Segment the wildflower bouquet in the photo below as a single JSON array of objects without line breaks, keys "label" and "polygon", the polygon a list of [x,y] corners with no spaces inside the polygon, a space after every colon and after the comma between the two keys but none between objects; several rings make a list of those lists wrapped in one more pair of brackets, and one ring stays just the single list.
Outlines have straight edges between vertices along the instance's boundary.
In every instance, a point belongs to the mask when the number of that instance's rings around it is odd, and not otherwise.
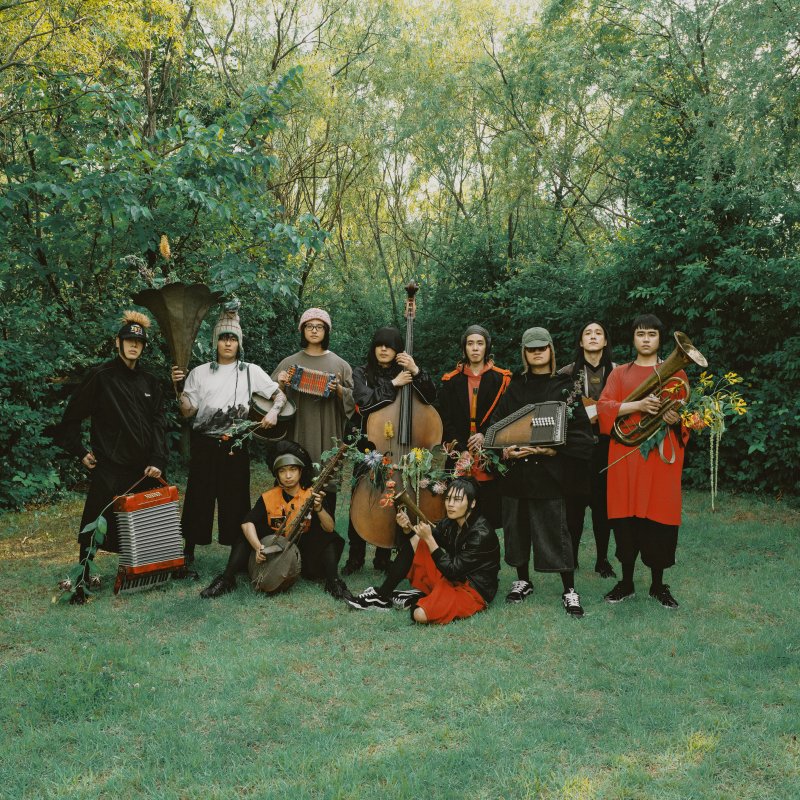
[{"label": "wildflower bouquet", "polygon": [[733,390],[734,386],[742,382],[743,378],[734,372],[728,372],[721,378],[715,380],[713,375],[704,371],[699,377],[697,385],[693,389],[691,396],[680,411],[683,425],[690,430],[700,433],[707,429],[709,433],[709,459],[712,511],[715,511],[715,501],[718,485],[719,451],[720,440],[726,429],[729,419],[734,420],[747,413],[747,404],[739,391]]}]

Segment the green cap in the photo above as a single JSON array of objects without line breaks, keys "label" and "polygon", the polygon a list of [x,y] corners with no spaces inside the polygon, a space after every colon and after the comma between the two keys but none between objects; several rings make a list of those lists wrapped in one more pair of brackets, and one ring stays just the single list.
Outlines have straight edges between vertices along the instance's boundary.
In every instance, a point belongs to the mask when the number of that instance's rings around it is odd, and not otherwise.
[{"label": "green cap", "polygon": [[305,465],[299,457],[291,453],[283,453],[275,458],[272,468],[273,475],[276,475],[279,468],[287,466],[296,466],[303,468]]},{"label": "green cap", "polygon": [[534,327],[526,330],[523,335],[522,340],[522,346],[526,348],[536,348],[548,346],[553,344],[552,337],[546,329],[541,327]]}]

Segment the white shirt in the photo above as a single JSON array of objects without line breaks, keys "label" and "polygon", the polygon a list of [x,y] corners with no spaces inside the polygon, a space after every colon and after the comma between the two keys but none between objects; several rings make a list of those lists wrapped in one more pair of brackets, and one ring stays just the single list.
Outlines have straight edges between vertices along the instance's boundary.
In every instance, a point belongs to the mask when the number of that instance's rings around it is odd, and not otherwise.
[{"label": "white shirt", "polygon": [[193,428],[196,432],[211,436],[219,436],[227,432],[236,421],[247,419],[252,393],[258,393],[270,398],[279,390],[279,385],[257,365],[247,364],[244,370],[239,370],[240,362],[224,365],[218,365],[216,370],[212,371],[210,362],[192,369],[186,379],[184,393],[191,405],[199,410],[193,420]]}]

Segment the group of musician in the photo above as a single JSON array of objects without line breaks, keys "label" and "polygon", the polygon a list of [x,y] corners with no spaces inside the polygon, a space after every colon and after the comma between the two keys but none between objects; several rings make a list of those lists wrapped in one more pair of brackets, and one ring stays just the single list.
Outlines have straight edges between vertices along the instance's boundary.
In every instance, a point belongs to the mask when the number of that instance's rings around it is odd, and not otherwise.
[{"label": "group of musician", "polygon": [[[282,360],[271,374],[244,359],[244,341],[237,306],[226,306],[212,331],[213,360],[188,372],[173,366],[172,373],[180,414],[191,421],[191,458],[181,523],[185,544],[186,575],[191,575],[198,545],[210,545],[216,507],[219,543],[231,547],[227,566],[200,594],[210,599],[231,592],[254,554],[257,564],[268,558],[260,541],[313,502],[300,538],[303,576],[324,581],[325,591],[357,610],[408,609],[414,622],[443,624],[485,610],[497,594],[501,552],[497,529],[502,528],[505,560],[517,573],[504,599],[522,604],[534,591],[529,568],[560,574],[562,609],[574,619],[585,615],[574,580],[585,512],[590,507],[596,546],[595,571],[604,578],[617,577],[607,555],[612,528],[622,577],[603,597],[612,604],[634,597],[634,570],[638,555],[651,572],[649,595],[666,608],[678,607],[663,574],[674,563],[681,513],[681,476],[687,432],[675,410],[662,415],[666,433],[656,452],[647,455],[610,437],[616,420],[657,413],[662,402],[655,394],[632,401],[626,399],[656,368],[666,332],[658,317],[646,313],[631,325],[635,360],[621,366],[612,361],[608,329],[595,319],[579,328],[573,362],[559,368],[552,336],[544,327],[531,327],[520,333],[520,365],[512,371],[494,364],[491,333],[481,325],[468,325],[461,338],[456,367],[442,377],[440,389],[405,349],[401,333],[391,326],[375,330],[363,365],[354,368],[330,350],[331,316],[322,308],[308,308],[299,319],[300,350]],[[412,522],[404,507],[396,510],[397,535],[392,549],[376,548],[373,566],[386,574],[382,583],[353,596],[338,571],[345,544],[335,529],[336,491],[313,489],[313,465],[337,438],[355,437],[364,452],[376,446],[365,437],[369,416],[395,401],[402,387],[409,386],[420,401],[437,409],[442,421],[442,444],[449,451],[481,453],[488,428],[528,405],[552,401],[567,403],[566,440],[559,446],[510,445],[499,452],[506,470],[499,475],[485,460],[474,463],[470,476],[452,479],[444,495],[445,518],[434,524]],[[148,318],[128,311],[116,336],[117,356],[88,372],[66,408],[59,435],[62,445],[90,471],[91,481],[81,524],[81,532],[111,499],[143,478],[142,488],[162,478],[167,458],[161,382],[139,365],[148,341]],[[248,418],[254,393],[271,400],[271,407],[259,423],[266,429],[276,426],[287,401],[296,407],[286,438],[268,450],[274,482],[251,507],[249,449],[230,432]],[[289,374],[298,367],[334,376],[322,397],[294,390]],[[367,545],[350,520],[348,556],[341,573],[351,576],[364,566]],[[101,549],[120,551],[113,515],[108,514],[108,533]],[[81,444],[81,421],[91,418],[90,447]],[[85,560],[90,535],[79,535],[81,559]],[[72,598],[79,603],[86,599],[80,589]]]}]

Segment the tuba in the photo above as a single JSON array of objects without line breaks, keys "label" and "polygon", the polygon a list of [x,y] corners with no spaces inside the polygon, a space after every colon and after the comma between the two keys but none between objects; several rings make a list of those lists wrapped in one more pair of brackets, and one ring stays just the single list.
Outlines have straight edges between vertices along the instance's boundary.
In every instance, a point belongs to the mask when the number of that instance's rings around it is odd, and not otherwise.
[{"label": "tuba", "polygon": [[634,423],[629,420],[630,415],[618,418],[614,424],[612,434],[617,441],[629,447],[637,447],[652,435],[663,423],[664,414],[685,403],[690,395],[690,387],[685,380],[674,374],[692,362],[703,368],[707,366],[707,360],[683,332],[675,332],[676,347],[668,357],[654,368],[653,373],[622,401],[626,403],[635,402],[653,393],[657,394],[663,403],[655,415],[642,414],[640,419]]}]

